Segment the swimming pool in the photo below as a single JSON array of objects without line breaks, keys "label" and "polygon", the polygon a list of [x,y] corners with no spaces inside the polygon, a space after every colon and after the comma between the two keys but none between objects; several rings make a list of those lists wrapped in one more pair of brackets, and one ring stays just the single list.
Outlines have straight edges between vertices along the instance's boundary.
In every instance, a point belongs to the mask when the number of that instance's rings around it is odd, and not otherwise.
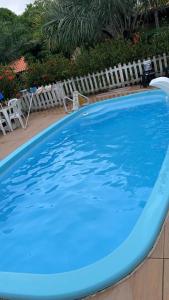
[{"label": "swimming pool", "polygon": [[159,91],[153,91],[106,101],[85,107],[53,125],[19,149],[0,164],[1,177],[0,186],[1,195],[0,206],[0,296],[12,299],[34,299],[38,297],[42,299],[75,299],[95,292],[111,285],[129,274],[145,257],[152,247],[159,233],[169,206],[169,174],[167,168],[169,161],[168,149],[169,135],[169,103],[165,98],[165,94]]}]

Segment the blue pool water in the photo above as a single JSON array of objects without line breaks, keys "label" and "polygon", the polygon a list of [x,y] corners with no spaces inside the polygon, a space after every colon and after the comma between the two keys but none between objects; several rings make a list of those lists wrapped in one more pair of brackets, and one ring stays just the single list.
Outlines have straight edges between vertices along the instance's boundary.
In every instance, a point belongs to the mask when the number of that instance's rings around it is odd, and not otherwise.
[{"label": "blue pool water", "polygon": [[155,95],[150,93],[150,96],[136,95],[137,101],[125,100],[117,105],[115,101],[102,103],[96,106],[92,105],[76,114],[74,118],[46,137],[18,160],[1,175],[0,186],[0,271],[15,272],[38,273],[43,274],[65,272],[86,266],[93,263],[109,254],[120,245],[128,237],[144,208],[157,178],[168,147],[169,137],[169,104],[165,100],[163,93]]}]

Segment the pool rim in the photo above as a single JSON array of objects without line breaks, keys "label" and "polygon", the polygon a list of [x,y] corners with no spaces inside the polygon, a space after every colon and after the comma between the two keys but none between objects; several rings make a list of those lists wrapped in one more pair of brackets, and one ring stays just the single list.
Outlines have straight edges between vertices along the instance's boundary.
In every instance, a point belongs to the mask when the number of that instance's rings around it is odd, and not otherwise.
[{"label": "pool rim", "polygon": [[[88,266],[76,270],[63,273],[51,274],[34,274],[26,273],[0,272],[0,297],[11,299],[61,299],[76,299],[90,295],[111,286],[124,278],[132,272],[147,256],[151,250],[160,232],[169,208],[169,171],[167,166],[169,165],[169,149],[167,149],[165,158],[161,167],[160,172],[151,194],[136,224],[126,240],[120,246],[107,256]],[[65,124],[79,114],[86,110],[86,106],[77,112],[71,114],[58,121],[34,137],[16,150],[6,158],[0,162],[0,171],[4,171],[12,163],[17,160],[20,155],[24,155],[31,147],[35,145],[54,130]],[[126,99],[130,99],[136,96],[141,95],[145,96],[151,93],[162,94],[162,92],[154,89],[153,91],[143,92],[102,101],[91,105],[90,107],[113,101],[117,103]],[[140,241],[138,244],[138,236]]]}]

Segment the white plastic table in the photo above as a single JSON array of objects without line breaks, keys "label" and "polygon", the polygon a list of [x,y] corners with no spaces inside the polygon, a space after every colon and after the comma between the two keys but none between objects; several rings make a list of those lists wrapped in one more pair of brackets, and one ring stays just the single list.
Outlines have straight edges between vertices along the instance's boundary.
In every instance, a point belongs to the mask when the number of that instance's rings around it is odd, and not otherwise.
[{"label": "white plastic table", "polygon": [[13,131],[12,124],[10,120],[9,116],[8,112],[9,114],[10,107],[8,106],[4,107],[1,107],[0,109],[0,113],[2,113],[5,119],[10,130],[11,131]]}]

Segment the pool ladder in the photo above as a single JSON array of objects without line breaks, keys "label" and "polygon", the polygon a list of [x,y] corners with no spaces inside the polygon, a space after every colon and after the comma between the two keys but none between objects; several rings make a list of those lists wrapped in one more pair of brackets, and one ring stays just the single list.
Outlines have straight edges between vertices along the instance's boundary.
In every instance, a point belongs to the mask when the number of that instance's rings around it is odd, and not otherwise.
[{"label": "pool ladder", "polygon": [[[76,111],[79,110],[80,107],[85,105],[89,104],[89,98],[83,95],[77,91],[74,91],[73,94],[73,98],[70,98],[67,96],[64,97],[63,102],[64,108],[66,113],[67,113],[71,112],[72,111]],[[67,101],[71,101],[73,105],[72,110],[70,111],[68,108],[67,104],[66,103]]]}]

